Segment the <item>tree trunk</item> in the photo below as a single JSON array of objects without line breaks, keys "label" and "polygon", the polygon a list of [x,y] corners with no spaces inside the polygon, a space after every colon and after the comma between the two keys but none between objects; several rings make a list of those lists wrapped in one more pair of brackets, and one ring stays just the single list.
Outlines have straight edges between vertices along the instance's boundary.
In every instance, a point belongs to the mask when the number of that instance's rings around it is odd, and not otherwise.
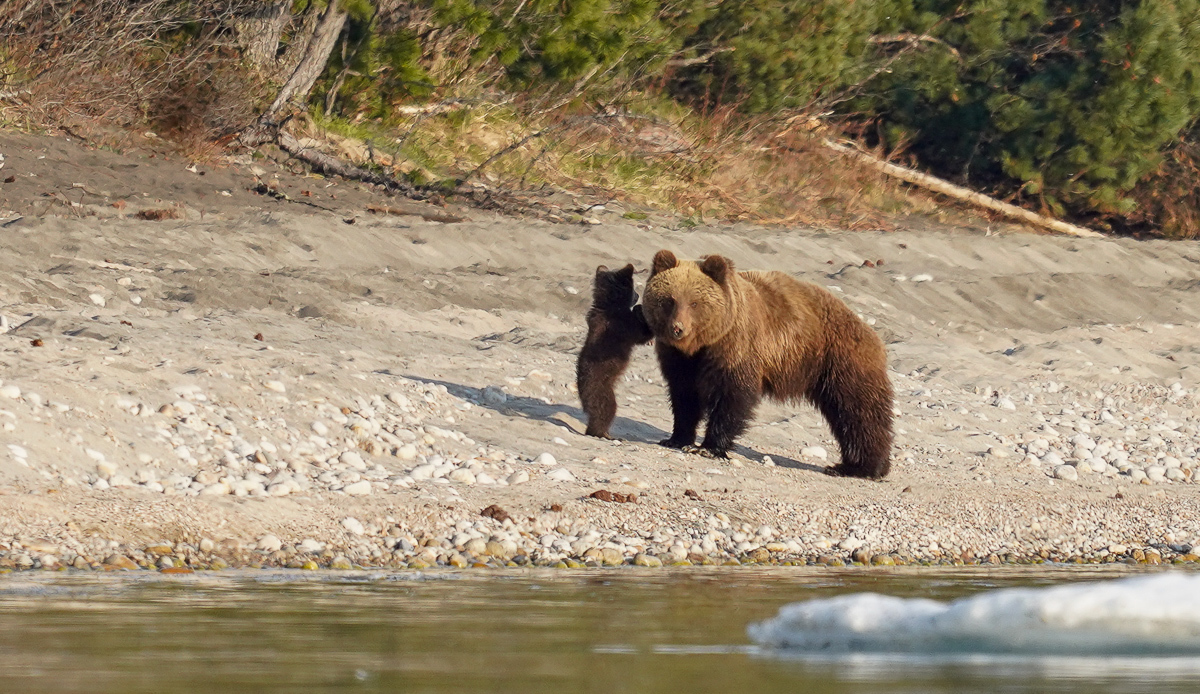
[{"label": "tree trunk", "polygon": [[264,2],[253,14],[240,18],[234,22],[234,28],[245,57],[251,65],[265,75],[274,75],[276,68],[276,55],[282,33],[290,18],[289,9],[291,4],[289,0],[277,0],[273,2]]},{"label": "tree trunk", "polygon": [[311,1],[301,16],[298,26],[282,55],[278,59],[275,67],[274,77],[280,81],[284,80],[292,74],[302,59],[313,37],[317,24],[321,17],[321,13],[313,8]]},{"label": "tree trunk", "polygon": [[[307,43],[306,49],[301,59],[273,102],[254,124],[243,132],[240,138],[241,143],[247,146],[254,146],[274,140],[278,133],[280,117],[295,104],[307,98],[315,82],[323,71],[347,18],[347,13],[338,6],[337,0],[332,0],[315,25]],[[295,40],[302,40],[307,37],[297,36]]]}]

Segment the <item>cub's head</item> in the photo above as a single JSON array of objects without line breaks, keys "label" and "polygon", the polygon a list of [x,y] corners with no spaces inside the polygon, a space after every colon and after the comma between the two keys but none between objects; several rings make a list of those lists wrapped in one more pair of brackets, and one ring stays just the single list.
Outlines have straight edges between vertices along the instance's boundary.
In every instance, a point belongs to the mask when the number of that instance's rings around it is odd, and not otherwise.
[{"label": "cub's head", "polygon": [[732,325],[734,309],[731,286],[734,270],[732,261],[717,255],[706,256],[700,262],[680,261],[669,251],[661,250],[654,257],[651,274],[646,286],[643,307],[645,317],[657,339],[670,345],[689,355],[708,345],[715,343],[726,334]]},{"label": "cub's head", "polygon": [[598,308],[617,311],[630,309],[637,301],[638,296],[634,288],[633,276],[634,266],[629,264],[624,267],[616,270],[610,270],[604,265],[599,266],[596,271],[593,290],[593,304]]}]

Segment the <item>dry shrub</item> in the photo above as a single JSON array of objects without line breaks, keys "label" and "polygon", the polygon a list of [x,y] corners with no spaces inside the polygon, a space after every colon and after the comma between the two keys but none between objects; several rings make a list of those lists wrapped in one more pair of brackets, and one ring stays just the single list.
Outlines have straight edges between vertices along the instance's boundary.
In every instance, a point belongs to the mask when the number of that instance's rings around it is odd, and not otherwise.
[{"label": "dry shrub", "polygon": [[142,220],[151,221],[159,221],[177,219],[181,217],[180,211],[176,208],[167,208],[143,209],[136,213],[135,217]]},{"label": "dry shrub", "polygon": [[68,129],[85,131],[99,124],[124,128],[147,125],[165,131],[187,149],[235,132],[253,119],[252,107],[262,88],[247,71],[239,70],[238,52],[228,43],[231,18],[253,6],[253,0],[200,0],[183,4],[172,0],[94,0],[84,3],[55,0],[12,0],[0,9],[0,44],[10,71],[9,84],[20,87],[21,99],[32,120]]},{"label": "dry shrub", "polygon": [[1111,221],[1113,227],[1121,231],[1137,233],[1149,233],[1175,239],[1200,239],[1200,143],[1195,139],[1200,133],[1191,133],[1168,151],[1158,170],[1140,183],[1132,193],[1137,205],[1136,211],[1125,217]]}]

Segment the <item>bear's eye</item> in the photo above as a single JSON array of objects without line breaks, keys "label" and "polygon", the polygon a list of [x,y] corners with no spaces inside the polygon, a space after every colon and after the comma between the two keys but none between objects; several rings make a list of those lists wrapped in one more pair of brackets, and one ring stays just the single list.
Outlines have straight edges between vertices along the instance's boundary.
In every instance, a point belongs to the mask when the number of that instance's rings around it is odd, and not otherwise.
[{"label": "bear's eye", "polygon": [[690,304],[690,308],[695,308],[698,306],[698,302],[696,301],[692,301]]}]

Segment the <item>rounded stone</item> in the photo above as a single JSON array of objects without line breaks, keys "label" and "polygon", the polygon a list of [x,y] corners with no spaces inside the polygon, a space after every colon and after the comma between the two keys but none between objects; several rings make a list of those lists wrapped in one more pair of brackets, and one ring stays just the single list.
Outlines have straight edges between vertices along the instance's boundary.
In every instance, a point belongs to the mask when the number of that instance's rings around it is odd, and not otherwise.
[{"label": "rounded stone", "polygon": [[604,564],[609,565],[619,565],[623,563],[624,557],[622,553],[614,548],[608,547],[601,549]]},{"label": "rounded stone", "polygon": [[1054,468],[1054,478],[1070,481],[1074,481],[1078,479],[1078,471],[1074,466],[1066,465],[1059,465]]},{"label": "rounded stone", "polygon": [[353,496],[363,496],[371,494],[372,490],[371,482],[367,480],[362,480],[343,487],[342,491],[348,495]]},{"label": "rounded stone", "polygon": [[353,517],[346,517],[341,524],[343,529],[355,535],[362,535],[365,533],[365,529],[362,523],[357,519]]},{"label": "rounded stone", "polygon": [[344,451],[339,457],[340,462],[357,471],[363,471],[367,469],[367,465],[359,454],[354,451]]}]

